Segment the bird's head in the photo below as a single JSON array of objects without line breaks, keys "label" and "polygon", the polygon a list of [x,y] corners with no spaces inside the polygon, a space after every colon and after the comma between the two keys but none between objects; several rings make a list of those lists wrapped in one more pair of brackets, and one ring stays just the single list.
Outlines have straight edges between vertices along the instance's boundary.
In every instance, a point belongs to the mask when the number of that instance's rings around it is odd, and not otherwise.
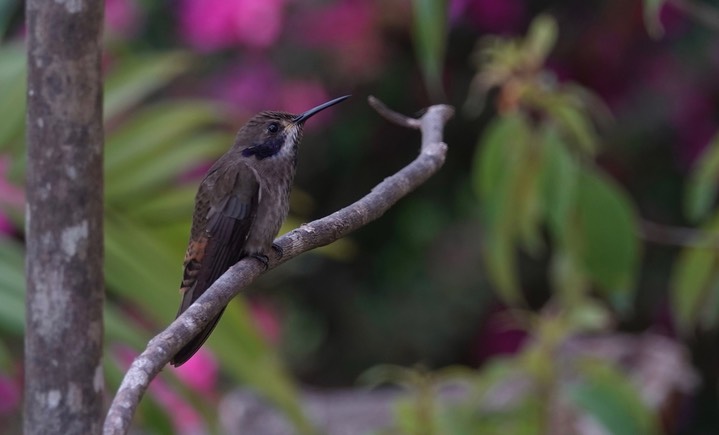
[{"label": "bird's head", "polygon": [[322,110],[339,103],[350,97],[347,95],[327,102],[297,115],[284,112],[265,111],[256,115],[245,124],[238,134],[236,145],[239,149],[243,157],[261,160],[274,157],[286,156],[294,158],[297,147],[301,139],[305,121]]}]

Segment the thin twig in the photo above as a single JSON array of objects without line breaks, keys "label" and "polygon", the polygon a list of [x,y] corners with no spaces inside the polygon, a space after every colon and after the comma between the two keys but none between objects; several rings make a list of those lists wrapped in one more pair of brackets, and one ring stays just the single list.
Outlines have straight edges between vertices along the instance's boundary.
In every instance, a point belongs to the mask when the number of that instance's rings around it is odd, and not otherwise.
[{"label": "thin twig", "polygon": [[[371,96],[368,101],[381,115],[397,124],[422,130],[421,154],[411,163],[379,184],[368,194],[356,202],[324,218],[305,224],[274,241],[282,248],[283,255],[281,259],[273,249],[269,254],[268,270],[309,250],[332,243],[383,215],[396,202],[423,183],[439,170],[445,160],[447,146],[443,141],[443,127],[455,112],[452,107],[444,105],[431,106],[419,119],[407,118],[392,111]],[[189,308],[163,331],[149,342],[146,349],[133,362],[125,376],[107,414],[104,427],[104,435],[118,435],[127,433],[136,409],[151,380],[158,374],[176,352],[193,337],[243,289],[263,273],[261,264],[253,259],[243,259],[227,271]]]},{"label": "thin twig", "polygon": [[640,224],[640,236],[650,243],[682,247],[709,248],[719,249],[719,235],[710,233],[706,231],[691,228],[666,225],[644,220]]},{"label": "thin twig", "polygon": [[376,98],[372,96],[368,96],[368,103],[381,115],[391,122],[407,128],[418,129],[420,128],[420,119],[411,118],[389,109],[386,105]]}]

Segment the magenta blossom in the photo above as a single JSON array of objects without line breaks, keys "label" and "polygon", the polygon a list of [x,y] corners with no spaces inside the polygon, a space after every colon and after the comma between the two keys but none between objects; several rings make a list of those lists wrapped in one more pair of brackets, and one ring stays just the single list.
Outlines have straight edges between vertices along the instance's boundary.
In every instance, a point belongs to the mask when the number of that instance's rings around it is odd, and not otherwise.
[{"label": "magenta blossom", "polygon": [[250,313],[254,324],[264,338],[270,343],[275,344],[279,342],[281,331],[279,317],[274,309],[270,304],[256,300],[250,302]]},{"label": "magenta blossom", "polygon": [[521,0],[452,0],[450,7],[450,17],[453,21],[463,15],[467,17],[470,22],[475,25],[481,30],[490,33],[515,33],[519,31],[525,19],[526,14],[525,3]]},{"label": "magenta blossom", "polygon": [[21,402],[21,386],[18,380],[4,374],[0,374],[0,416],[9,414],[19,410]]},{"label": "magenta blossom", "polygon": [[167,412],[171,416],[174,428],[173,433],[181,435],[192,435],[206,433],[207,429],[200,415],[192,406],[184,400],[171,388],[161,379],[155,378],[150,385],[149,392],[154,398]]},{"label": "magenta blossom", "polygon": [[[238,124],[244,123],[246,119],[263,110],[275,110],[299,113],[331,99],[324,88],[319,82],[308,80],[294,79],[290,80],[284,79],[272,65],[264,61],[259,60],[250,62],[243,66],[232,69],[213,81],[213,89],[209,92],[217,98],[228,103],[237,113]],[[319,114],[306,124],[306,129],[314,129],[320,127],[332,115],[328,113]]]},{"label": "magenta blossom", "polygon": [[449,9],[449,16],[450,22],[454,24],[457,21],[465,14],[468,6],[472,0],[450,0]]},{"label": "magenta blossom", "polygon": [[509,322],[511,318],[506,308],[501,306],[496,306],[492,311],[475,337],[472,351],[473,357],[476,363],[480,364],[496,356],[515,354],[520,349],[527,337],[527,333]]},{"label": "magenta blossom", "polygon": [[[23,190],[11,184],[7,180],[7,173],[9,169],[10,163],[9,157],[0,156],[0,204],[18,209],[22,209],[25,202],[25,198]],[[10,220],[0,211],[0,234],[10,234],[15,230]]]},{"label": "magenta blossom", "polygon": [[109,33],[121,36],[126,38],[134,36],[139,31],[142,21],[140,10],[135,0],[105,0],[105,19],[106,27]]},{"label": "magenta blossom", "polygon": [[220,100],[230,104],[231,108],[248,117],[260,111],[270,109],[281,109],[278,105],[279,93],[280,75],[271,64],[262,60],[248,62],[241,66],[229,69],[213,80],[211,94]]},{"label": "magenta blossom", "polygon": [[[283,82],[280,95],[281,97],[279,107],[286,111],[293,113],[300,113],[329,100],[330,98],[322,85],[314,81],[296,80]],[[311,131],[324,126],[332,116],[332,111],[322,111],[313,117],[312,120],[307,122],[304,130]]]},{"label": "magenta blossom", "polygon": [[196,49],[205,52],[209,52],[241,45],[253,48],[266,48],[272,45],[279,37],[282,29],[285,0],[184,0],[180,3],[179,20],[180,32],[185,40]]},{"label": "magenta blossom", "polygon": [[215,393],[217,386],[219,370],[219,364],[209,350],[202,348],[191,358],[183,365],[174,369],[176,376],[191,388],[206,397],[211,398]]}]

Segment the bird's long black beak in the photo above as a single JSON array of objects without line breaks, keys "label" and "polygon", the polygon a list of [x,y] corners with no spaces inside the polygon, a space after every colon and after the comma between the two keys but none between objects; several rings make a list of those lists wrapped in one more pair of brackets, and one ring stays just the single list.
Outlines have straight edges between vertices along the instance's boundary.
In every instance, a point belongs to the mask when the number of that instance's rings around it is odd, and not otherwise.
[{"label": "bird's long black beak", "polygon": [[292,122],[297,124],[302,123],[319,112],[325,109],[341,102],[345,100],[352,95],[347,95],[332,100],[315,107],[295,117]]}]

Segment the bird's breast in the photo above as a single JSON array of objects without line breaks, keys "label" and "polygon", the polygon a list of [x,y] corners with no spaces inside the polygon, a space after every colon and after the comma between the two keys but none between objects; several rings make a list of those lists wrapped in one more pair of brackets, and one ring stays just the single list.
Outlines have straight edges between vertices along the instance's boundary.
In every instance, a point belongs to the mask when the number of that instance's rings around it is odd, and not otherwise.
[{"label": "bird's breast", "polygon": [[249,232],[244,251],[249,255],[268,252],[274,239],[278,233],[284,220],[287,216],[289,211],[289,197],[292,180],[292,173],[285,176],[273,179],[265,179],[260,181],[260,194],[257,211],[253,225]]}]

